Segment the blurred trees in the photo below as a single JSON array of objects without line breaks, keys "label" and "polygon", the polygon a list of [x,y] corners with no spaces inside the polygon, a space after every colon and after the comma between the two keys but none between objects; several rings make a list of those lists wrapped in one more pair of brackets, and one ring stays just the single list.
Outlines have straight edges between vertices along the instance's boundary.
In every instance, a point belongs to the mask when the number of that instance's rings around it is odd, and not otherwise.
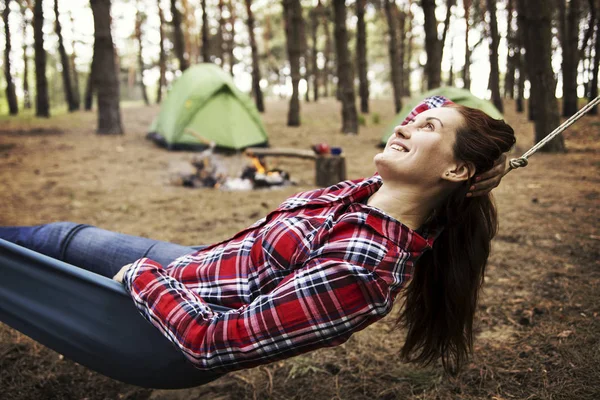
[{"label": "blurred trees", "polygon": [[34,7],[34,19],[33,17],[34,35],[35,63],[36,91],[36,116],[41,117],[50,117],[50,111],[48,89],[48,83],[46,73],[46,52],[44,48],[44,36],[43,31],[44,17],[42,0],[35,0]]},{"label": "blurred trees", "polygon": [[111,28],[111,13],[110,15],[111,4],[111,0],[90,0],[94,21],[94,39],[92,78],[94,88],[97,94],[98,110],[98,123],[97,132],[100,134],[123,134],[123,130],[121,122],[119,86],[115,56],[115,50],[112,37]]},{"label": "blurred trees", "polygon": [[70,62],[64,46],[62,32],[62,28],[60,22],[59,15],[58,0],[54,0],[55,26],[55,30],[58,40],[58,49],[60,57],[62,70],[63,88],[69,111],[74,111],[79,109],[79,103],[74,96],[70,73]]},{"label": "blurred trees", "polygon": [[425,72],[427,79],[427,85],[428,89],[433,89],[441,86],[441,66],[443,55],[443,50],[450,23],[451,10],[457,0],[446,0],[446,15],[441,39],[438,34],[438,21],[435,14],[436,4],[436,0],[421,0],[421,5],[423,9],[424,15],[425,45],[427,56],[427,62],[425,66]]},{"label": "blurred trees", "polygon": [[287,124],[289,126],[300,126],[300,114],[299,91],[298,87],[300,80],[300,57],[305,52],[306,46],[305,41],[304,22],[302,12],[302,7],[299,0],[283,0],[283,7],[286,37],[286,45],[290,68],[290,73],[292,84],[292,92],[289,105]]},{"label": "blurred trees", "polygon": [[[558,35],[562,50],[562,65],[563,103],[562,114],[566,117],[573,115],[578,109],[577,80],[579,63],[583,57],[585,49],[594,29],[594,0],[589,0],[590,9],[588,13],[584,13],[584,9],[583,0],[557,0],[559,13],[559,35]],[[580,20],[589,14],[586,32],[581,41],[580,32]]]},{"label": "blurred trees", "polygon": [[10,0],[4,0],[4,9],[2,14],[5,30],[5,52],[4,65],[6,84],[6,93],[10,115],[14,115],[18,114],[18,106],[15,87],[11,71],[11,65],[10,58],[11,46],[9,21],[10,5]]},{"label": "blurred trees", "polygon": [[367,74],[368,67],[367,58],[366,35],[365,10],[366,0],[356,0],[355,6],[356,8],[357,23],[356,46],[356,62],[358,71],[359,85],[359,92],[361,108],[361,113],[369,113],[369,90]]},{"label": "blurred trees", "polygon": [[186,70],[189,65],[187,55],[185,52],[185,41],[183,31],[181,14],[177,6],[177,0],[170,0],[171,8],[172,21],[173,33],[173,38],[174,50],[177,57],[179,61],[179,68],[182,72]]},{"label": "blurred trees", "polygon": [[[50,105],[76,110],[80,95],[78,79],[85,79],[85,109],[91,109],[94,91],[109,89],[117,102],[109,107],[102,103],[102,114],[112,107],[114,117],[119,101],[139,100],[160,102],[172,82],[190,65],[200,62],[213,62],[230,72],[243,89],[251,93],[259,110],[264,110],[264,97],[271,95],[289,99],[288,124],[297,127],[301,120],[301,99],[318,101],[334,95],[341,104],[343,132],[358,132],[358,120],[356,91],[360,97],[360,113],[369,113],[369,98],[383,96],[394,98],[389,106],[399,111],[403,98],[415,90],[439,87],[442,83],[470,88],[474,78],[479,83],[473,89],[481,93],[484,78],[489,78],[488,92],[497,108],[502,109],[500,94],[503,88],[504,97],[513,98],[519,112],[528,104],[530,120],[538,120],[538,81],[543,60],[532,54],[541,48],[525,50],[531,24],[524,22],[516,0],[316,0],[246,1],[224,0],[112,0],[120,9],[112,15],[117,52],[112,44],[112,60],[99,55],[91,58],[91,33],[75,32],[72,14],[74,2],[69,10],[70,20],[59,14],[67,0],[4,0],[3,16],[5,43],[3,62],[6,85],[0,103],[6,113],[11,113],[22,104],[28,106],[30,96],[36,95],[36,114],[48,116]],[[563,55],[561,68],[551,72],[561,83],[564,96],[563,115],[576,111],[578,94],[593,98],[598,92],[599,29],[597,16],[600,0],[552,0],[555,7],[548,18],[559,39],[559,49],[550,48],[556,57]],[[489,45],[490,74],[483,77],[480,70],[472,71],[471,62],[481,65],[483,50],[477,47],[484,43]],[[35,49],[35,72],[28,68],[28,49],[33,42]],[[54,10],[54,19],[44,22],[43,2],[48,12]],[[548,87],[541,99],[554,98],[554,87]],[[28,73],[32,77],[36,77],[36,88],[29,88]],[[114,64],[115,76],[107,76],[108,64]],[[505,57],[499,49],[506,44],[508,53]],[[120,118],[109,118],[118,127]],[[44,51],[45,38],[52,44]],[[96,35],[95,53],[101,39]],[[14,34],[22,28],[22,36]],[[95,66],[102,59],[103,66]]]},{"label": "blurred trees", "polygon": [[166,87],[166,70],[167,56],[165,48],[165,42],[166,38],[165,31],[165,24],[166,24],[163,10],[161,4],[161,0],[156,0],[159,19],[159,58],[158,62],[159,66],[159,76],[157,86],[157,90],[156,103],[160,103],[162,99],[163,88]]},{"label": "blurred trees", "polygon": [[341,102],[342,116],[342,132],[346,134],[358,134],[358,119],[355,101],[354,78],[353,68],[348,47],[348,36],[346,24],[346,11],[345,0],[332,0],[335,31],[335,42],[338,83],[338,97]]},{"label": "blurred trees", "polygon": [[384,0],[384,6],[388,29],[388,38],[389,60],[391,75],[391,82],[393,93],[394,104],[396,113],[399,112],[402,107],[401,97],[402,93],[402,70],[403,63],[398,53],[399,47],[398,42],[397,21],[397,6],[394,0]]},{"label": "blurred trees", "polygon": [[254,30],[255,21],[252,9],[252,0],[245,0],[247,15],[247,24],[251,49],[252,63],[252,92],[257,108],[260,113],[265,111],[262,91],[260,87],[261,73],[260,75],[259,56]]},{"label": "blurred trees", "polygon": [[[31,23],[30,13],[31,7],[28,0],[25,2],[21,2],[20,6],[22,19],[22,31],[23,41],[22,45],[23,57],[23,74],[22,78],[23,82],[23,103],[25,109],[32,109],[29,82],[29,66],[28,47],[29,49],[28,40],[28,28]],[[9,54],[8,50],[5,54]]]},{"label": "blurred trees", "polygon": [[139,83],[142,93],[142,97],[146,105],[150,104],[146,88],[143,77],[145,68],[143,58],[143,50],[142,29],[142,25],[146,18],[145,13],[140,12],[140,7],[139,0],[136,0],[136,7],[135,30],[134,35],[136,39],[138,46],[138,51],[137,55],[139,78]]},{"label": "blurred trees", "polygon": [[496,108],[501,112],[503,112],[503,105],[500,93],[500,75],[498,61],[498,48],[500,40],[497,23],[496,10],[496,0],[486,0],[489,17],[489,23],[491,40],[490,41],[490,76],[489,85],[492,95],[492,101]]},{"label": "blurred trees", "polygon": [[[598,96],[598,79],[600,63],[600,0],[596,3],[598,4],[592,3],[592,9],[595,10],[595,30],[594,53],[594,57],[590,56],[590,59],[593,60],[593,66],[591,69],[592,78],[589,85],[589,93],[588,98],[590,102]],[[590,114],[594,115],[598,115],[598,106],[595,106],[591,111],[590,109]]]},{"label": "blurred trees", "polygon": [[[552,39],[552,9],[544,4],[544,0],[517,0],[519,18],[521,22],[520,27],[527,26],[524,33],[525,59],[529,69],[529,76],[531,84],[531,97],[535,105],[535,144],[541,140],[557,126],[560,122],[555,92],[556,83],[551,63],[552,51],[551,43]],[[541,151],[552,152],[565,152],[563,135],[558,135],[541,149]]]}]

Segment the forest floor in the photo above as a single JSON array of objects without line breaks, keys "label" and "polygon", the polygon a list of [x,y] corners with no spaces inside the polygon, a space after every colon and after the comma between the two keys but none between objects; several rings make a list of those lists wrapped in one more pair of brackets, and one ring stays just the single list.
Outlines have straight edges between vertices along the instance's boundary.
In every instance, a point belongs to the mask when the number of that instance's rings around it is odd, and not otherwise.
[{"label": "forest floor", "polygon": [[[397,355],[402,343],[402,332],[390,332],[392,316],[356,334],[346,344],[248,370],[232,373],[202,387],[173,391],[144,389],[109,379],[60,356],[7,326],[0,323],[0,391],[2,399],[313,399],[599,399],[600,391],[600,118],[586,116],[564,133],[568,154],[534,154],[528,167],[510,173],[495,192],[501,227],[493,248],[477,318],[474,358],[456,378],[444,375],[439,365],[423,369],[399,362]],[[0,225],[29,225],[65,220],[97,225],[102,228],[190,245],[223,240],[258,219],[294,192],[314,188],[312,161],[278,158],[278,166],[288,171],[298,185],[282,189],[229,192],[212,189],[191,189],[171,184],[174,167],[190,160],[194,153],[166,151],[145,140],[146,130],[159,108],[138,106],[123,109],[125,136],[96,136],[96,113],[62,114],[45,121],[32,118],[0,118]],[[340,106],[332,99],[302,104],[302,127],[286,127],[287,101],[269,101],[263,117],[272,147],[308,148],[319,141],[344,148],[349,179],[372,175],[374,168],[372,161],[383,130],[394,115],[391,101],[373,100],[370,107],[378,112],[367,116],[358,136],[350,137],[340,134]],[[520,155],[532,145],[533,127],[524,114],[514,113],[514,103],[507,100],[505,117],[519,135],[514,155]]]}]

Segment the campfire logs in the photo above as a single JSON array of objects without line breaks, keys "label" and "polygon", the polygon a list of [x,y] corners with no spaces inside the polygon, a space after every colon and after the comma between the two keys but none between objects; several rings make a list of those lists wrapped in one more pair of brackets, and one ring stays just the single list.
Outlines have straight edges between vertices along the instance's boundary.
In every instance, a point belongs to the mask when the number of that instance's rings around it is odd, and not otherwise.
[{"label": "campfire logs", "polygon": [[347,179],[346,174],[346,168],[345,157],[341,155],[321,154],[317,155],[314,151],[308,150],[281,148],[248,148],[245,153],[258,157],[263,156],[285,156],[309,159],[315,160],[315,185],[322,187],[326,187]]}]

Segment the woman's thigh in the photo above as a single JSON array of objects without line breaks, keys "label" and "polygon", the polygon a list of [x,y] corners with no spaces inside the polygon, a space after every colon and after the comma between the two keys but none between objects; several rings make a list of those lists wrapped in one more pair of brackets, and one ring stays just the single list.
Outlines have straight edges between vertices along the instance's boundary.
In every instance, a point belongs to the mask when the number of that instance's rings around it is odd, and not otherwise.
[{"label": "woman's thigh", "polygon": [[0,229],[12,229],[11,233],[14,238],[6,237],[6,239],[33,250],[61,260],[68,263],[108,277],[114,276],[122,266],[133,262],[143,257],[151,258],[165,266],[180,256],[194,252],[193,248],[156,240],[109,231],[92,226],[67,222],[59,222],[33,227],[1,228]]}]

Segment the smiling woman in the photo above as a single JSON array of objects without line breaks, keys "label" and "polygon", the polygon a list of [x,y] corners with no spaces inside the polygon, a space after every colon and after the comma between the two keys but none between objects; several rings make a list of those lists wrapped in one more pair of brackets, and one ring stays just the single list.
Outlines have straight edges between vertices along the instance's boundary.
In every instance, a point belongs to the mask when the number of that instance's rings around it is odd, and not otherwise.
[{"label": "smiling woman", "polygon": [[[0,237],[76,265],[84,266],[123,283],[139,311],[199,369],[219,373],[247,368],[345,342],[352,334],[390,314],[398,295],[406,301],[397,322],[408,330],[402,354],[406,360],[426,364],[440,358],[446,369],[463,364],[472,345],[472,323],[490,244],[496,230],[496,214],[489,195],[466,197],[475,175],[498,177],[504,170],[503,162],[493,169],[496,160],[515,143],[512,129],[502,121],[494,120],[479,111],[453,105],[444,98],[432,98],[417,107],[404,124],[396,129],[385,150],[374,158],[378,175],[296,194],[259,221],[229,239],[199,250],[105,231],[98,228],[72,223],[57,223],[34,227],[0,227]],[[222,313],[210,307],[210,303],[227,307],[232,310]]]}]

